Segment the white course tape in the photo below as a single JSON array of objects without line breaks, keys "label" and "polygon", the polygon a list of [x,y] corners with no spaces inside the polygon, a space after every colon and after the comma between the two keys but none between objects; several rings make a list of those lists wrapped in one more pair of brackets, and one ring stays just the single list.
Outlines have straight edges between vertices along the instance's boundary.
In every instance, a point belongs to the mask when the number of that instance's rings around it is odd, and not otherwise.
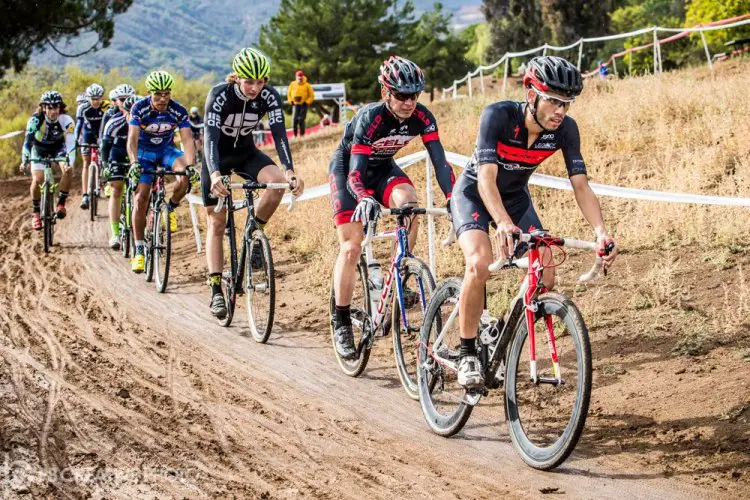
[{"label": "white course tape", "polygon": [[0,135],[0,139],[6,139],[25,133],[22,131],[12,131],[14,132],[10,132],[3,135]]}]

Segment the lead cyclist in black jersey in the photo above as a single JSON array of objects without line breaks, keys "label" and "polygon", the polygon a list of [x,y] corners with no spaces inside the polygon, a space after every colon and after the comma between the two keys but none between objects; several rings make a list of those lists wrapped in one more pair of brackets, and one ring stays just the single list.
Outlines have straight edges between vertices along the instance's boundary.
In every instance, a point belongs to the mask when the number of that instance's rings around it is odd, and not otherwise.
[{"label": "lead cyclist in black jersey", "polygon": [[[580,136],[576,122],[565,114],[583,88],[582,77],[577,68],[560,57],[544,56],[531,59],[523,80],[527,90],[525,103],[506,101],[488,105],[482,113],[475,151],[470,163],[456,182],[451,209],[453,225],[466,261],[465,275],[459,301],[459,321],[461,341],[458,382],[469,389],[483,384],[476,348],[476,336],[484,302],[485,285],[489,275],[488,266],[493,262],[492,247],[488,233],[490,224],[495,226],[499,257],[506,258],[513,253],[513,232],[528,232],[531,228],[542,229],[542,225],[534,209],[527,186],[530,176],[540,163],[558,149],[562,150],[571,184],[580,210],[595,232],[605,268],[612,265],[617,253],[616,249],[604,256],[604,246],[612,242],[606,229],[598,199],[589,186],[585,165],[580,152]],[[546,267],[543,276],[544,287],[553,289],[555,276],[554,267]],[[550,255],[542,251],[542,262],[548,262]]]},{"label": "lead cyclist in black jersey", "polygon": [[[293,187],[292,194],[299,197],[305,188],[302,178],[294,172],[291,154],[286,133],[281,99],[277,91],[267,83],[270,71],[270,63],[263,53],[253,48],[244,48],[234,58],[232,64],[233,73],[228,76],[225,82],[212,88],[206,99],[204,129],[205,145],[201,177],[202,194],[208,221],[206,253],[212,297],[210,305],[211,313],[220,320],[227,316],[226,302],[221,290],[221,281],[223,260],[223,237],[226,225],[226,207],[217,214],[214,210],[218,197],[226,197],[229,193],[221,178],[234,173],[242,177],[261,183],[291,183]],[[284,167],[284,174],[270,158],[255,146],[252,133],[266,113],[269,117],[269,124],[280,160]],[[256,222],[263,227],[281,203],[283,190],[266,190],[255,208]],[[256,254],[252,257],[251,264],[255,268],[261,256]]]},{"label": "lead cyclist in black jersey", "polygon": [[[351,321],[350,306],[356,279],[356,267],[360,257],[363,237],[363,225],[378,219],[381,203],[386,207],[400,207],[417,204],[417,194],[412,182],[393,160],[393,156],[416,136],[420,135],[432,161],[440,188],[449,201],[455,179],[440,142],[435,118],[425,106],[417,102],[425,83],[423,72],[414,62],[393,55],[381,65],[379,78],[382,101],[365,105],[346,126],[344,136],[329,165],[329,180],[332,206],[340,247],[334,272],[335,313],[333,326],[336,352],[344,359],[356,357]],[[410,228],[409,247],[413,248],[418,232],[418,219],[414,219]]]}]

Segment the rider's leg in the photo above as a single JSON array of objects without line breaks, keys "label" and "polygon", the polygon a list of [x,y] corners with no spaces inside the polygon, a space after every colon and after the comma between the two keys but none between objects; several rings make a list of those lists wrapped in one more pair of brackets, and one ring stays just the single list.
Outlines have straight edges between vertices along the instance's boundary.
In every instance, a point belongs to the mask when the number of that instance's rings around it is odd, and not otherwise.
[{"label": "rider's leg", "polygon": [[34,211],[38,212],[39,203],[41,198],[41,194],[40,187],[44,180],[44,169],[40,170],[32,170],[31,175],[32,175],[30,187],[30,194],[31,198],[34,203]]},{"label": "rider's leg", "polygon": [[361,245],[363,237],[363,227],[361,223],[354,223],[350,222],[337,226],[337,232],[340,248],[335,264],[334,273],[334,287],[335,301],[337,306],[349,306],[354,292],[354,288],[356,281],[356,268],[361,252]]},{"label": "rider's leg", "polygon": [[[176,176],[176,181],[174,190],[169,200],[169,204],[172,209],[176,208],[187,193],[190,186],[189,179],[185,176]],[[174,172],[184,172],[188,165],[184,156],[180,156],[171,161],[171,167]]]},{"label": "rider's leg", "polygon": [[[285,191],[276,189],[274,190],[265,190],[257,204],[255,210],[256,218],[259,224],[263,225],[268,222],[270,218],[275,212],[281,202]],[[257,182],[262,183],[282,183],[286,182],[286,178],[280,169],[274,164],[263,166],[257,175]]]},{"label": "rider's leg", "polygon": [[[384,200],[388,200],[388,207],[402,207],[410,205],[415,206],[418,204],[417,194],[416,190],[407,177],[396,184],[392,184],[390,191],[386,190],[388,197],[384,197]],[[418,236],[419,222],[419,217],[412,217],[409,232],[409,249],[413,250]]]},{"label": "rider's leg", "polygon": [[119,225],[121,213],[121,199],[123,188],[123,180],[111,180],[109,184],[111,188],[111,195],[109,201],[109,217],[112,229],[112,236],[114,237],[119,236]]},{"label": "rider's leg", "polygon": [[65,205],[72,182],[73,178],[73,166],[63,163],[59,165],[62,173],[59,185],[59,191],[58,204]]},{"label": "rider's leg", "polygon": [[485,286],[490,274],[488,268],[493,258],[491,242],[487,233],[479,229],[473,229],[462,232],[458,238],[458,242],[464,254],[465,260],[465,273],[459,301],[459,319],[460,335],[462,339],[475,339],[485,300]]},{"label": "rider's leg", "polygon": [[134,238],[136,246],[136,253],[143,253],[145,227],[148,203],[150,195],[151,187],[150,183],[139,182],[135,191],[133,203],[132,225]]},{"label": "rider's leg", "polygon": [[91,162],[91,154],[81,154],[82,162],[81,185],[81,189],[82,195],[88,195],[88,184],[89,166]]}]

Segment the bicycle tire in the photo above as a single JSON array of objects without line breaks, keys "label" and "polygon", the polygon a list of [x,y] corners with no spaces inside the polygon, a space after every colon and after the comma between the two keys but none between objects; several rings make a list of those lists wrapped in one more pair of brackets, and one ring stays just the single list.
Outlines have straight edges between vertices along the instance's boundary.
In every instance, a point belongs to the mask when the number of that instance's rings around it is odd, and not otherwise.
[{"label": "bicycle tire", "polygon": [[130,239],[131,239],[130,230],[128,222],[128,194],[127,189],[122,195],[120,205],[120,217],[119,221],[120,229],[120,237],[121,249],[123,257],[128,258],[130,257],[131,244]]},{"label": "bicycle tire", "polygon": [[[158,211],[158,207],[156,206],[156,202],[150,202],[147,208],[146,224],[144,233],[145,247],[144,245],[145,268],[145,280],[148,282],[152,282],[154,273],[154,249],[155,227]],[[152,221],[150,225],[148,224],[149,220]]]},{"label": "bicycle tire", "polygon": [[97,205],[98,199],[96,192],[96,174],[97,164],[93,162],[89,163],[88,178],[89,206],[90,221],[94,222],[96,217],[97,211]]},{"label": "bicycle tire", "polygon": [[50,201],[52,198],[48,183],[45,182],[42,187],[42,213],[40,214],[43,224],[43,241],[44,252],[48,253],[53,244],[52,239],[52,230],[51,207]]},{"label": "bicycle tire", "polygon": [[[393,344],[397,370],[400,380],[405,391],[410,398],[415,400],[419,400],[419,393],[417,375],[417,351],[420,338],[421,322],[417,325],[409,325],[410,331],[404,331],[401,319],[401,311],[398,294],[394,293],[391,319]],[[396,277],[402,280],[402,287],[406,287],[410,277],[416,277],[418,290],[411,290],[416,292],[419,302],[411,307],[418,307],[423,318],[428,303],[436,287],[433,276],[427,264],[419,258],[411,257],[401,260],[401,269]]]},{"label": "bicycle tire", "polygon": [[[368,278],[367,265],[364,256],[360,256],[356,271],[360,282],[355,284],[355,294],[352,299],[351,309],[355,346],[362,345],[359,357],[353,360],[341,358],[335,348],[334,322],[335,310],[335,295],[332,277],[331,284],[331,293],[329,303],[330,331],[334,354],[342,372],[351,377],[358,377],[366,368],[370,355],[372,344],[364,346],[362,337],[364,332],[357,324],[357,319],[361,325],[363,320],[371,321],[372,316]],[[358,288],[362,297],[356,297]],[[358,314],[365,317],[358,319]]]},{"label": "bicycle tire", "polygon": [[[247,244],[245,263],[245,292],[247,313],[250,332],[254,340],[259,343],[266,343],[272,331],[275,309],[275,274],[270,244],[268,238],[262,230],[256,228]],[[262,269],[252,270],[252,253],[254,245],[260,245],[263,264]],[[261,305],[256,312],[257,305]]]},{"label": "bicycle tire", "polygon": [[159,293],[164,293],[167,287],[169,275],[171,258],[171,229],[169,219],[169,209],[167,204],[162,204],[154,222],[154,253],[153,257],[156,274],[156,288]]},{"label": "bicycle tire", "polygon": [[[539,307],[545,314],[556,317],[565,327],[570,337],[556,334],[562,373],[570,373],[568,359],[563,357],[568,351],[560,347],[562,337],[567,344],[572,344],[575,355],[576,377],[574,390],[569,383],[558,386],[546,384],[534,384],[528,375],[518,373],[523,354],[528,352],[527,342],[528,334],[525,317],[521,316],[513,330],[513,336],[507,350],[505,382],[505,410],[511,441],[524,462],[535,469],[551,470],[563,463],[576,446],[584,427],[588,411],[592,386],[591,349],[587,329],[579,310],[569,298],[557,292],[549,292],[539,296],[537,300]],[[535,395],[548,388],[539,400],[539,408],[533,411],[548,429],[560,415],[559,406],[549,403],[549,391],[555,391],[563,398],[572,396],[574,401],[570,417],[560,436],[548,446],[539,446],[529,437],[529,433],[538,427],[521,416],[525,403],[519,401],[519,393],[524,400],[529,390],[535,390]],[[538,358],[537,363],[538,374],[544,371]],[[552,414],[545,413],[547,408]]]},{"label": "bicycle tire", "polygon": [[[237,292],[237,284],[235,280],[239,274],[238,272],[245,264],[244,260],[236,263],[237,268],[232,268],[232,261],[231,256],[227,255],[229,263],[229,270],[222,273],[221,285],[227,309],[227,315],[222,319],[217,319],[220,326],[229,327],[233,319],[234,312],[236,308]],[[227,247],[231,250],[231,235],[225,231],[225,236],[227,243]],[[241,254],[238,258],[242,258]]]},{"label": "bicycle tire", "polygon": [[[426,421],[433,432],[444,437],[449,437],[460,431],[468,420],[474,408],[463,399],[464,392],[455,380],[453,394],[444,395],[444,387],[446,374],[449,370],[432,360],[428,353],[432,352],[434,341],[442,329],[443,321],[442,314],[448,311],[440,311],[445,304],[450,311],[457,306],[462,281],[458,278],[449,278],[437,286],[428,305],[420,333],[421,338],[418,351],[418,369],[417,373],[420,405]],[[449,401],[446,412],[440,411],[438,407],[442,407],[442,400]],[[454,360],[458,361],[458,345],[454,345],[451,350],[455,352]]]}]

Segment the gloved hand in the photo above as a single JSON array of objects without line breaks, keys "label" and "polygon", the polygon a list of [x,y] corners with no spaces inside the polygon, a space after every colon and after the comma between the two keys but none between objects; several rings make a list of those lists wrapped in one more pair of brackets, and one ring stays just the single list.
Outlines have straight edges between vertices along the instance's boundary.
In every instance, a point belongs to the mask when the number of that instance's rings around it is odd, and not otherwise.
[{"label": "gloved hand", "polygon": [[190,165],[186,168],[185,172],[191,184],[192,185],[196,185],[200,183],[200,172],[196,169],[194,165]]},{"label": "gloved hand", "polygon": [[132,162],[130,168],[128,172],[128,178],[135,183],[137,183],[141,175],[143,170],[139,162],[135,161],[137,162]]},{"label": "gloved hand", "polygon": [[102,177],[104,182],[106,182],[110,180],[112,173],[110,168],[108,162],[102,162]]},{"label": "gloved hand", "polygon": [[366,196],[361,199],[356,207],[351,220],[353,222],[360,222],[365,225],[371,222],[377,221],[380,216],[380,205],[373,197]]}]

